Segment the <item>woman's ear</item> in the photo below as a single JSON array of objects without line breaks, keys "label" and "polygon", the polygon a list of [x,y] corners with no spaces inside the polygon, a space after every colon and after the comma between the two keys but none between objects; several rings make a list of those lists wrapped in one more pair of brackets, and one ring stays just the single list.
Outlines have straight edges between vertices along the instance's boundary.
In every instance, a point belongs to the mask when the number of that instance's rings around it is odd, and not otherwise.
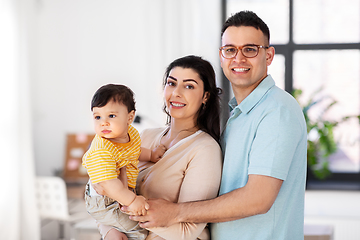
[{"label": "woman's ear", "polygon": [[135,117],[135,110],[132,110],[132,111],[128,113],[128,125],[130,125],[133,121]]},{"label": "woman's ear", "polygon": [[203,101],[204,106],[208,100],[210,96],[210,93],[209,92],[205,92],[204,94]]}]

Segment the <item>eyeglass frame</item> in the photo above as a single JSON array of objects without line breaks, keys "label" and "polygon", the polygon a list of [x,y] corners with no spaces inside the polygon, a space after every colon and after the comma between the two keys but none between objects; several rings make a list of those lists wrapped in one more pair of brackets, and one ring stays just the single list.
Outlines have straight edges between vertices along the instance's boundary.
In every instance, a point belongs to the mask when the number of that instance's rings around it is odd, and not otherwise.
[{"label": "eyeglass frame", "polygon": [[[252,44],[247,44],[242,46],[227,45],[220,47],[219,50],[221,53],[222,57],[226,58],[227,59],[231,59],[236,57],[239,51],[240,51],[243,56],[247,58],[253,58],[257,56],[258,56],[260,49],[266,49],[270,48],[265,46]],[[257,54],[255,56],[249,57],[245,56],[243,52],[242,51],[243,48],[248,47],[246,46],[257,47],[258,49]],[[234,47],[237,51],[233,57],[229,58],[225,57],[223,54],[222,50],[227,47]]]}]

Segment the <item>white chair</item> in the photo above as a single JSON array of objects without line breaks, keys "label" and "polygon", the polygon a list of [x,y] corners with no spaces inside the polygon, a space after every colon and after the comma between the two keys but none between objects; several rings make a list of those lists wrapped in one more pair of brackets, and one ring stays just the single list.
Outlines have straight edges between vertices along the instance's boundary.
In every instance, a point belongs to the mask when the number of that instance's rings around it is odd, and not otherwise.
[{"label": "white chair", "polygon": [[[64,239],[64,229],[65,223],[70,223],[68,224],[73,225],[82,220],[89,218],[89,214],[85,211],[75,212],[70,214],[68,204],[66,185],[63,179],[59,177],[49,177],[37,176],[36,179],[36,195],[39,213],[41,220],[53,220],[58,221],[59,225],[59,239]],[[71,237],[73,236],[71,228]]]}]

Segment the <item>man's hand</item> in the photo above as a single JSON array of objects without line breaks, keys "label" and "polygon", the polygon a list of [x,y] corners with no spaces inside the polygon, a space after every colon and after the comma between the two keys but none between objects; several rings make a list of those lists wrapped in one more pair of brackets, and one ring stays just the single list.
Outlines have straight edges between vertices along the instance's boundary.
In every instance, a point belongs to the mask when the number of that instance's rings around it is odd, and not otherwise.
[{"label": "man's hand", "polygon": [[[139,225],[143,228],[160,227],[166,227],[177,223],[176,219],[179,209],[177,204],[167,201],[163,199],[149,199],[148,203],[150,207],[145,216],[130,216],[130,220],[131,219],[135,221],[139,221]],[[127,212],[127,207],[123,206],[121,209],[122,211]]]}]

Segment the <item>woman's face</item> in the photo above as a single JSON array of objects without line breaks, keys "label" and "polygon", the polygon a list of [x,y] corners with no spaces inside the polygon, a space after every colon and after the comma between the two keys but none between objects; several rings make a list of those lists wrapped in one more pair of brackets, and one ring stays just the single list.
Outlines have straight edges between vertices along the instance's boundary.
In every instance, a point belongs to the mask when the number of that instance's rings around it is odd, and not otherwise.
[{"label": "woman's face", "polygon": [[204,94],[204,84],[197,72],[189,68],[176,67],[171,70],[167,79],[166,80],[166,84],[164,90],[164,97],[166,106],[171,117],[173,119],[192,121],[192,124],[196,122],[197,113],[202,104],[206,102],[208,93]]}]

